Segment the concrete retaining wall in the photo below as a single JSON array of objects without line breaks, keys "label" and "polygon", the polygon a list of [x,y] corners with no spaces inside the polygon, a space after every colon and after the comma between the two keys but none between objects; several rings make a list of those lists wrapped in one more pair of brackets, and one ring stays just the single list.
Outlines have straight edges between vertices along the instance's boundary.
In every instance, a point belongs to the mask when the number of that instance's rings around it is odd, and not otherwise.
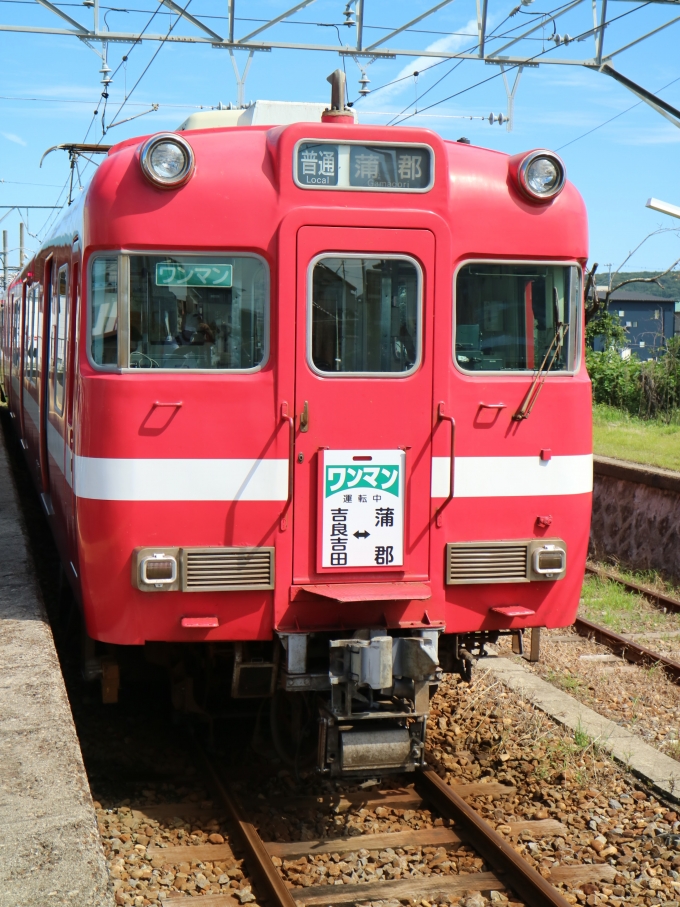
[{"label": "concrete retaining wall", "polygon": [[614,561],[635,569],[654,569],[669,578],[680,582],[680,473],[647,466],[641,466],[605,457],[594,457],[594,480],[593,509],[590,538],[590,555],[599,560]]}]

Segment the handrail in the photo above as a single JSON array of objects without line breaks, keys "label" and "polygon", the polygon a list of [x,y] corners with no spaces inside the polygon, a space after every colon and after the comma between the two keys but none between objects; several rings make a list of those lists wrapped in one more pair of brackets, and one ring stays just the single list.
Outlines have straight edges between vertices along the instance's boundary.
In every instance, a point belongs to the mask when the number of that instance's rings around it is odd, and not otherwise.
[{"label": "handrail", "polygon": [[450,459],[451,463],[450,482],[449,494],[440,507],[437,513],[436,520],[437,526],[441,526],[442,516],[442,512],[454,496],[455,468],[455,434],[456,426],[454,416],[447,416],[444,411],[445,404],[441,401],[438,406],[438,421],[449,421],[451,425]]},{"label": "handrail", "polygon": [[281,405],[281,420],[287,422],[289,429],[289,459],[288,482],[288,495],[282,517],[282,528],[285,528],[285,516],[291,504],[293,495],[294,457],[295,425],[293,416],[288,413],[288,403],[284,401]]}]

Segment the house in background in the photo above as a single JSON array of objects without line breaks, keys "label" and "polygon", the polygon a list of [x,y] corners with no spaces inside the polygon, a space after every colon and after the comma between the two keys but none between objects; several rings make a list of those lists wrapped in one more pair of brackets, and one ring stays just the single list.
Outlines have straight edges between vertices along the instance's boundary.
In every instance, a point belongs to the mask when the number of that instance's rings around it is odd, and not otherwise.
[{"label": "house in background", "polygon": [[[640,360],[656,359],[662,351],[666,341],[675,335],[675,314],[676,300],[653,295],[647,292],[625,288],[611,293],[607,309],[612,315],[617,316],[626,333],[627,343],[622,355],[635,353]],[[597,287],[598,299],[603,299],[607,291],[607,287]],[[594,349],[602,349],[602,340],[596,337]]]}]

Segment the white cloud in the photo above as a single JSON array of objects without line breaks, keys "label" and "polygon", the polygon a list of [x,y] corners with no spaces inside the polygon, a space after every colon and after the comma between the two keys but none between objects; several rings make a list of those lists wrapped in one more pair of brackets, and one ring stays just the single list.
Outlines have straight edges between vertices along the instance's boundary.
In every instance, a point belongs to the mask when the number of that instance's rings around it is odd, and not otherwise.
[{"label": "white cloud", "polygon": [[[422,76],[428,68],[447,58],[441,58],[426,56],[420,56],[406,64],[395,77],[392,84],[386,86],[375,98],[368,96],[366,105],[376,110],[376,105],[382,107],[384,102],[406,91],[413,92],[413,73],[418,71]],[[462,49],[470,49],[476,40],[470,35],[476,35],[477,29],[476,19],[471,19],[461,30],[464,34],[447,35],[430,44],[426,49],[431,52],[453,53]],[[434,72],[443,74],[442,70],[438,67]],[[456,61],[450,60],[452,65]],[[362,108],[358,107],[359,113]]]},{"label": "white cloud", "polygon": [[17,135],[12,133],[2,132],[3,137],[9,141],[22,146],[27,146],[27,142]]}]

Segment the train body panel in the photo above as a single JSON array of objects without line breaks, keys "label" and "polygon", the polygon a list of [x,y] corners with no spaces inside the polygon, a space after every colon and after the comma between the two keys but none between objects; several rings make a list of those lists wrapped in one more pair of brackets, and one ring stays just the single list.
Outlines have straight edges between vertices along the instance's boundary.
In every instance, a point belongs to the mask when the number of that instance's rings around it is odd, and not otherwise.
[{"label": "train body panel", "polygon": [[[455,663],[462,664],[459,643],[525,627],[569,625],[575,616],[587,550],[592,481],[590,386],[584,363],[581,277],[587,254],[587,227],[582,199],[569,183],[550,201],[531,200],[518,183],[522,162],[468,145],[444,142],[431,131],[325,123],[198,130],[183,134],[196,165],[180,188],[159,188],[142,170],[155,138],[133,139],[111,149],[80,199],[10,289],[2,310],[2,385],[90,636],[104,643],[188,642],[241,643],[281,639],[289,677],[300,638],[361,636],[369,647],[378,636],[419,639],[421,661],[439,637],[455,639]],[[417,715],[425,714],[418,672],[410,676]],[[330,718],[328,752],[339,743]],[[392,165],[394,182],[378,179]]]}]

